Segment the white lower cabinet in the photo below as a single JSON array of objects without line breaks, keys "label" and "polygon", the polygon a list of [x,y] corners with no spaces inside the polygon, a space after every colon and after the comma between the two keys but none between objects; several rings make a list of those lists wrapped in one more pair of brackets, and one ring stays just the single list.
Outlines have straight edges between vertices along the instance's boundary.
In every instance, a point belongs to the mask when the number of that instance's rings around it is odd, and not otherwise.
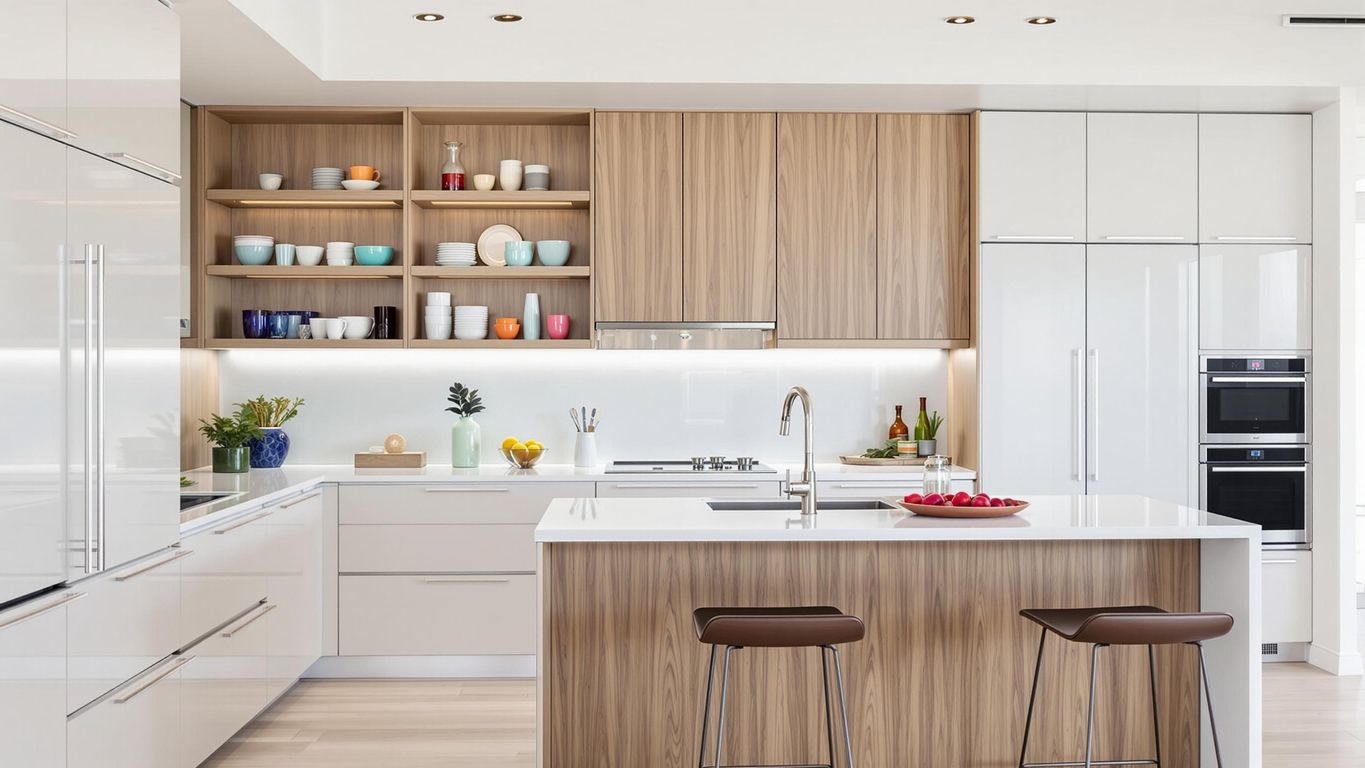
[{"label": "white lower cabinet", "polygon": [[1267,550],[1262,553],[1262,643],[1312,642],[1312,551]]},{"label": "white lower cabinet", "polygon": [[267,575],[276,564],[271,562],[264,521],[274,514],[274,509],[265,509],[245,515],[189,536],[182,541],[182,548],[193,550],[195,554],[184,561],[182,568],[180,647],[187,647],[232,616],[267,597]]},{"label": "white lower cabinet", "polygon": [[271,700],[288,689],[321,655],[322,639],[322,491],[318,490],[278,505],[275,514],[261,521],[266,537],[267,555],[272,565],[267,574],[267,592],[270,604],[276,606],[271,617],[268,660],[268,693]]},{"label": "white lower cabinet", "polygon": [[81,599],[80,590],[72,590],[28,601],[0,613],[0,766],[29,766],[55,768],[65,765],[67,712],[66,677],[67,603]]},{"label": "white lower cabinet", "polygon": [[747,482],[627,481],[597,482],[596,495],[603,498],[748,498],[754,497],[775,498],[780,495],[780,481],[776,479]]},{"label": "white lower cabinet", "polygon": [[536,621],[536,577],[532,574],[408,574],[347,576],[340,577],[340,655],[530,655],[535,653]]},{"label": "white lower cabinet", "polygon": [[179,768],[183,765],[181,752],[180,673],[194,661],[172,655],[118,689],[73,713],[67,720],[67,768]]},{"label": "white lower cabinet", "polygon": [[263,709],[270,702],[269,665],[270,638],[278,612],[276,604],[267,602],[258,604],[184,651],[185,656],[194,658],[182,671],[182,717],[181,721],[183,766],[197,766]]},{"label": "white lower cabinet", "polygon": [[[923,486],[922,480],[916,479],[898,482],[874,481],[817,481],[817,498],[821,500],[826,499],[856,498],[861,499],[889,496],[900,497],[912,492],[919,492]],[[953,492],[964,491],[970,493],[974,493],[975,483],[971,480],[953,480],[950,485]]]}]

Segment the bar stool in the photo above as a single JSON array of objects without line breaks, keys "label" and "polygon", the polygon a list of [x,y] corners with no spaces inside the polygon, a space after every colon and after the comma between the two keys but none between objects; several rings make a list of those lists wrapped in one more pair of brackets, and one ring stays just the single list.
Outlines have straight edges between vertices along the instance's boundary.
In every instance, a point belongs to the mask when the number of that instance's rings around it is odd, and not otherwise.
[{"label": "bar stool", "polygon": [[[1156,673],[1153,647],[1157,645],[1188,644],[1198,648],[1201,675],[1208,708],[1217,764],[1221,768],[1222,764],[1202,642],[1224,636],[1233,628],[1233,618],[1223,612],[1170,613],[1151,605],[1068,609],[1024,609],[1019,614],[1042,627],[1019,764],[1019,768],[1058,768],[1064,766],[1125,765],[1161,765]],[[1025,758],[1036,696],[1044,646],[1049,631],[1068,641],[1092,644],[1089,701],[1085,761],[1081,762],[1026,763]],[[1147,645],[1148,653],[1155,749],[1155,759],[1110,760],[1095,761],[1092,757],[1097,658],[1100,649],[1112,645]]]},{"label": "bar stool", "polygon": [[[865,625],[859,617],[844,614],[834,607],[707,607],[694,610],[695,630],[699,641],[711,645],[698,763],[699,768],[740,768],[721,765],[730,658],[733,651],[752,647],[767,648],[816,647],[821,649],[822,675],[829,763],[767,767],[763,768],[836,768],[833,721],[829,675],[829,659],[832,658],[836,677],[848,768],[854,767],[839,653],[834,645],[859,641],[865,636]],[[726,646],[721,677],[714,761],[708,766],[705,761],[714,679],[719,646]]]}]

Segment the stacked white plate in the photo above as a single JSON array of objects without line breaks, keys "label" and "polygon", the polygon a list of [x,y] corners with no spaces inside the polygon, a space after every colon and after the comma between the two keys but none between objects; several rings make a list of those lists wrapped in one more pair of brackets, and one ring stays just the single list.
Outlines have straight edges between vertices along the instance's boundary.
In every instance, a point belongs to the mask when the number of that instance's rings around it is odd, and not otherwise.
[{"label": "stacked white plate", "polygon": [[451,242],[437,244],[436,262],[438,266],[462,267],[474,265],[476,258],[476,247],[474,243]]},{"label": "stacked white plate", "polygon": [[452,308],[450,304],[451,296],[450,292],[428,292],[425,310],[424,325],[425,338],[433,340],[445,340],[451,338],[452,326]]},{"label": "stacked white plate", "polygon": [[234,246],[273,246],[275,242],[273,236],[251,235],[240,235],[233,238],[233,242]]},{"label": "stacked white plate", "polygon": [[312,189],[317,190],[343,190],[342,182],[346,176],[341,168],[312,168]]},{"label": "stacked white plate", "polygon": [[486,339],[488,334],[488,324],[489,308],[485,306],[456,306],[454,312],[454,335],[456,339],[469,340]]},{"label": "stacked white plate", "polygon": [[354,259],[354,250],[355,244],[350,242],[339,241],[326,243],[325,257],[327,266],[352,266]]}]

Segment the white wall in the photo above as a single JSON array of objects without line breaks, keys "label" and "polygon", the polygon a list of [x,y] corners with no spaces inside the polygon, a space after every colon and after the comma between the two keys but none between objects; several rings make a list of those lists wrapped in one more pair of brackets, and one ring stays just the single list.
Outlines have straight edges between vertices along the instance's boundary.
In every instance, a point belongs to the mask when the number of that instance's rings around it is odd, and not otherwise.
[{"label": "white wall", "polygon": [[502,463],[496,448],[505,436],[540,439],[550,451],[545,463],[572,463],[573,429],[567,409],[582,405],[599,408],[599,460],[684,458],[695,455],[752,455],[765,462],[801,462],[802,451],[798,424],[787,439],[777,435],[781,400],[790,385],[804,385],[813,395],[817,460],[827,461],[883,443],[896,404],[905,404],[909,423],[920,396],[928,396],[930,410],[946,411],[947,354],[937,350],[772,350],[733,352],[542,350],[429,351],[425,350],[314,350],[302,355],[286,351],[234,350],[220,355],[221,408],[259,394],[301,396],[308,400],[301,416],[285,427],[293,441],[290,463],[350,463],[354,452],[379,444],[389,432],[403,433],[412,449],[427,450],[430,464],[449,462],[449,429],[454,417],[444,411],[447,389],[454,380],[480,390],[488,410],[480,415],[485,463]]}]

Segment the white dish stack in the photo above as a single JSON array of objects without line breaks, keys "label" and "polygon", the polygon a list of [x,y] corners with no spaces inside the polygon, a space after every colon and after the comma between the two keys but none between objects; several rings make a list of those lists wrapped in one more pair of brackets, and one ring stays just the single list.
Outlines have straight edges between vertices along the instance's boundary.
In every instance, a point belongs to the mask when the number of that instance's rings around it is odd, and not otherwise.
[{"label": "white dish stack", "polygon": [[342,169],[338,168],[323,167],[312,169],[312,189],[317,190],[342,190],[345,175]]},{"label": "white dish stack", "polygon": [[355,244],[351,242],[340,242],[330,242],[326,243],[325,258],[328,266],[352,266],[354,259],[354,250]]},{"label": "white dish stack", "polygon": [[472,266],[476,259],[476,247],[475,243],[455,242],[439,243],[437,247],[436,262],[438,266],[449,267],[463,267]]},{"label": "white dish stack", "polygon": [[452,329],[452,317],[451,296],[450,292],[428,292],[424,321],[424,336],[430,340],[446,340],[451,337]]},{"label": "white dish stack", "polygon": [[456,339],[467,340],[478,340],[487,338],[489,310],[488,306],[457,306],[454,311],[454,335]]}]

